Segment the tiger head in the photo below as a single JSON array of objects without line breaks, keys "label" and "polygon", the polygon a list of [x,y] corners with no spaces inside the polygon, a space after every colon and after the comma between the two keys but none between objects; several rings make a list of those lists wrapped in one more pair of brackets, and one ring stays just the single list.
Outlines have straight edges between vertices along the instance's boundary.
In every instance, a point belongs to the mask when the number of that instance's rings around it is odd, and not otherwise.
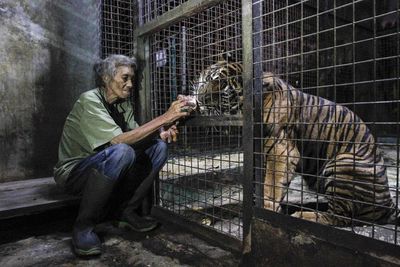
[{"label": "tiger head", "polygon": [[239,113],[241,109],[243,101],[243,97],[242,76],[243,68],[240,63],[233,63],[226,60],[220,60],[203,70],[194,82],[192,86],[193,94],[196,97],[199,108],[201,114],[214,115],[225,115],[229,114],[231,115]]}]

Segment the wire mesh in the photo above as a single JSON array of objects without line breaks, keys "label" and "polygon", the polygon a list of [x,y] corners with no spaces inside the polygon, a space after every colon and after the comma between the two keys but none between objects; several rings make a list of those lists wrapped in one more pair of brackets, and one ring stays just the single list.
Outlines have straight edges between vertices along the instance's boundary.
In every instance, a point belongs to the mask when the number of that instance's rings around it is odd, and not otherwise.
[{"label": "wire mesh", "polygon": [[[196,112],[189,118],[179,123],[179,141],[175,144],[171,144],[169,160],[160,175],[159,206],[171,210],[189,219],[237,238],[241,238],[242,224],[241,217],[242,187],[240,181],[242,174],[243,155],[242,150],[242,129],[240,121],[240,114],[223,113],[215,107],[203,112]],[[235,61],[241,62],[241,18],[240,1],[225,1],[158,32],[152,35],[150,39],[150,60],[152,116],[156,117],[164,113],[179,94],[191,95],[198,84],[201,73],[210,65],[227,56]]]},{"label": "wire mesh", "polygon": [[399,245],[399,217],[399,133],[400,109],[399,68],[399,2],[395,0],[382,1],[374,0],[357,1],[353,0],[265,1],[253,0],[254,89],[254,102],[263,99],[255,110],[263,110],[263,116],[256,116],[254,144],[258,149],[255,156],[263,163],[253,168],[256,174],[255,187],[255,196],[260,206],[305,219],[335,226],[363,235]]},{"label": "wire mesh", "polygon": [[102,15],[102,22],[101,26],[102,30],[102,37],[101,35],[102,47],[101,56],[104,58],[112,54],[121,54],[129,56],[133,56],[136,52],[135,48],[134,31],[136,27],[137,13],[137,6],[136,1],[128,0],[103,0],[101,5]]},{"label": "wire mesh", "polygon": [[139,0],[139,21],[140,25],[142,25],[148,22],[157,18],[158,17],[180,5],[185,2],[187,2],[187,0]]},{"label": "wire mesh", "polygon": [[[399,217],[400,109],[399,68],[400,60],[399,1],[353,0],[263,1],[253,0],[254,92],[254,130],[255,164],[255,198],[258,205],[281,212],[332,225],[390,243],[399,244],[399,229],[393,219]],[[238,108],[240,95],[226,104],[221,95],[205,90],[197,97],[204,99],[203,110],[180,123],[180,140],[171,146],[170,159],[160,175],[159,205],[200,223],[241,239],[242,189],[243,165],[241,112]],[[150,60],[152,116],[156,117],[164,113],[178,94],[194,94],[203,82],[198,78],[216,62],[225,62],[225,69],[232,62],[241,63],[242,54],[240,1],[229,0],[151,35],[150,41]],[[107,1],[102,4],[103,18],[102,31],[103,57],[113,53],[134,55],[133,31],[138,8],[140,24],[144,24],[187,1],[138,1],[138,7],[131,1]],[[275,96],[271,98],[272,106],[265,106],[265,96],[277,93],[267,86],[266,72],[271,72],[285,83],[296,88],[294,96],[304,96],[303,101],[291,102],[289,97],[279,102]],[[235,79],[240,84],[240,70],[218,79],[217,88],[222,88]],[[364,151],[368,150],[373,163],[364,163],[359,157]],[[376,142],[367,143],[365,132],[370,132]],[[293,89],[283,88],[281,95],[292,96]],[[332,120],[324,121],[322,115],[333,107],[333,111],[328,112]],[[344,162],[349,166],[344,177],[340,171]],[[347,146],[346,157],[336,152]],[[282,125],[279,118],[292,118]],[[337,110],[335,103],[347,108]],[[335,153],[326,153],[330,145]],[[323,130],[327,127],[333,129],[328,134]],[[340,134],[340,129],[346,129],[347,133]],[[284,178],[279,184],[276,177]],[[389,223],[389,214],[394,221]],[[273,120],[266,119],[268,113]]]}]

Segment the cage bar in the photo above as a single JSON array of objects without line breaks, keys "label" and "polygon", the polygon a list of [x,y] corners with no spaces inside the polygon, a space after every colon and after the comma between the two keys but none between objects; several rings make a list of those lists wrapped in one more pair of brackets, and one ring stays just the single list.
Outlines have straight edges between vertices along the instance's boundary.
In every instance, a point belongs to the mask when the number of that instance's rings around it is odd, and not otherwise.
[{"label": "cage bar", "polygon": [[[159,207],[169,210],[197,223],[227,234],[239,239],[242,235],[242,207],[243,191],[241,183],[243,172],[242,129],[243,124],[239,110],[233,114],[214,105],[204,106],[204,110],[195,112],[188,118],[179,122],[180,138],[176,144],[171,144],[169,160],[160,175]],[[199,76],[210,65],[227,58],[233,62],[240,62],[242,57],[241,40],[241,1],[225,1],[165,27],[149,36],[150,48],[151,100],[153,117],[163,114],[178,95],[194,95],[199,83]],[[228,107],[238,104],[237,100],[227,103]],[[217,96],[215,101],[220,101]]]},{"label": "cage bar", "polygon": [[[260,150],[255,151],[254,180],[256,202],[258,206],[307,219],[331,225],[366,236],[398,245],[399,227],[387,217],[397,217],[399,213],[399,90],[399,1],[377,1],[373,0],[357,1],[294,1],[253,1],[254,99],[259,99],[274,94],[271,107],[267,108],[260,102],[253,109],[262,111],[277,120],[254,119],[254,129],[261,129],[254,133],[254,146]],[[270,92],[265,83],[262,79],[267,72],[298,89],[299,93],[291,94],[292,90],[288,87],[283,87],[282,95],[294,95],[303,97],[304,93],[332,101],[307,102],[297,98],[293,101],[287,98],[283,103],[276,99],[277,93]],[[377,148],[369,150],[375,163],[367,164],[361,157],[366,157],[359,148],[373,147],[366,143],[368,139],[354,137],[364,133],[364,127],[368,127],[375,140]],[[322,108],[329,109],[337,104],[346,107],[345,111],[334,111],[330,115],[334,123],[319,118],[324,115]],[[342,127],[352,132],[333,139],[324,137],[327,127],[337,131]],[[265,143],[275,138],[276,143],[283,144],[280,151],[277,144],[265,148]],[[328,155],[323,153],[330,145],[339,151]],[[290,118],[284,126],[280,118],[284,115]],[[349,148],[345,158],[340,149],[345,146]],[[280,134],[271,132],[280,127],[286,127]],[[327,212],[332,220],[328,222],[322,221]],[[271,174],[272,180],[264,180],[266,172]],[[341,172],[345,163],[350,165],[345,173]],[[354,112],[361,120],[357,119],[346,110]],[[293,147],[299,150],[298,154],[292,154]],[[283,182],[277,183],[277,177],[283,177]],[[333,174],[328,177],[328,165]],[[282,111],[283,104],[291,106]],[[299,160],[291,170],[287,168]],[[383,209],[386,215],[378,216]],[[372,179],[366,179],[368,171]],[[281,199],[277,194],[283,191]],[[289,112],[299,112],[296,116]],[[280,164],[286,167],[275,167]]]}]

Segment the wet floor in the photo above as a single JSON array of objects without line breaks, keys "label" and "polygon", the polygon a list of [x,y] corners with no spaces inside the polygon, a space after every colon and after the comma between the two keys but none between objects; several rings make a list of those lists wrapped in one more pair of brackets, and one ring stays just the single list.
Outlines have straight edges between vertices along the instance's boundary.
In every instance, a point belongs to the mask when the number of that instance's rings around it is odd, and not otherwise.
[{"label": "wet floor", "polygon": [[103,241],[103,254],[97,257],[85,258],[79,258],[72,251],[70,234],[72,226],[74,210],[60,213],[54,212],[0,222],[0,266],[113,266],[239,266],[239,256],[233,253],[214,246],[188,233],[182,231],[174,225],[164,223],[153,231],[145,234],[128,231],[116,228],[109,223],[105,223],[99,227],[100,235]]}]

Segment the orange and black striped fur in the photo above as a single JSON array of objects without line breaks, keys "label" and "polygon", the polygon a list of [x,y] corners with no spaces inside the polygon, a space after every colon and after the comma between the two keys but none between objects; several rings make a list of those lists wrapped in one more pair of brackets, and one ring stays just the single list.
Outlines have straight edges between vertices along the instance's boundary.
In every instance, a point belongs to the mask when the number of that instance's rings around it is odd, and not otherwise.
[{"label": "orange and black striped fur", "polygon": [[[270,73],[264,73],[263,82],[263,117],[265,132],[264,153],[266,154],[264,190],[264,207],[271,210],[279,211],[281,202],[284,198],[290,183],[296,172],[301,173],[309,187],[327,196],[328,200],[328,211],[317,213],[310,211],[295,212],[293,216],[332,225],[349,225],[354,218],[353,223],[357,224],[358,220],[372,222],[383,223],[396,221],[396,208],[390,196],[386,171],[382,156],[378,149],[373,136],[364,122],[355,114],[347,108],[325,99],[305,93],[291,86],[279,78]],[[232,78],[228,77],[232,70],[243,70],[238,63],[231,64],[225,61],[220,61],[204,70],[200,76],[201,86],[195,90],[195,94],[199,92],[214,94],[218,93],[235,92],[234,96],[223,96],[226,98],[237,97],[236,103],[241,103],[242,89],[242,81],[233,82]],[[200,106],[209,104],[206,97],[201,97]],[[233,79],[241,74],[236,72]],[[221,84],[222,79],[229,81]],[[237,87],[228,89],[229,85]]]},{"label": "orange and black striped fur", "polygon": [[264,151],[266,155],[266,171],[264,189],[264,206],[269,209],[279,210],[279,203],[284,197],[287,188],[295,172],[303,173],[303,177],[310,187],[326,195],[328,199],[328,212],[318,213],[311,211],[295,212],[293,216],[332,225],[349,225],[354,218],[354,224],[361,222],[394,222],[396,209],[390,195],[386,170],[382,156],[368,127],[358,116],[346,107],[337,104],[323,98],[308,94],[296,89],[270,73],[265,73],[263,79],[264,94],[263,105],[263,119],[267,130]]}]

